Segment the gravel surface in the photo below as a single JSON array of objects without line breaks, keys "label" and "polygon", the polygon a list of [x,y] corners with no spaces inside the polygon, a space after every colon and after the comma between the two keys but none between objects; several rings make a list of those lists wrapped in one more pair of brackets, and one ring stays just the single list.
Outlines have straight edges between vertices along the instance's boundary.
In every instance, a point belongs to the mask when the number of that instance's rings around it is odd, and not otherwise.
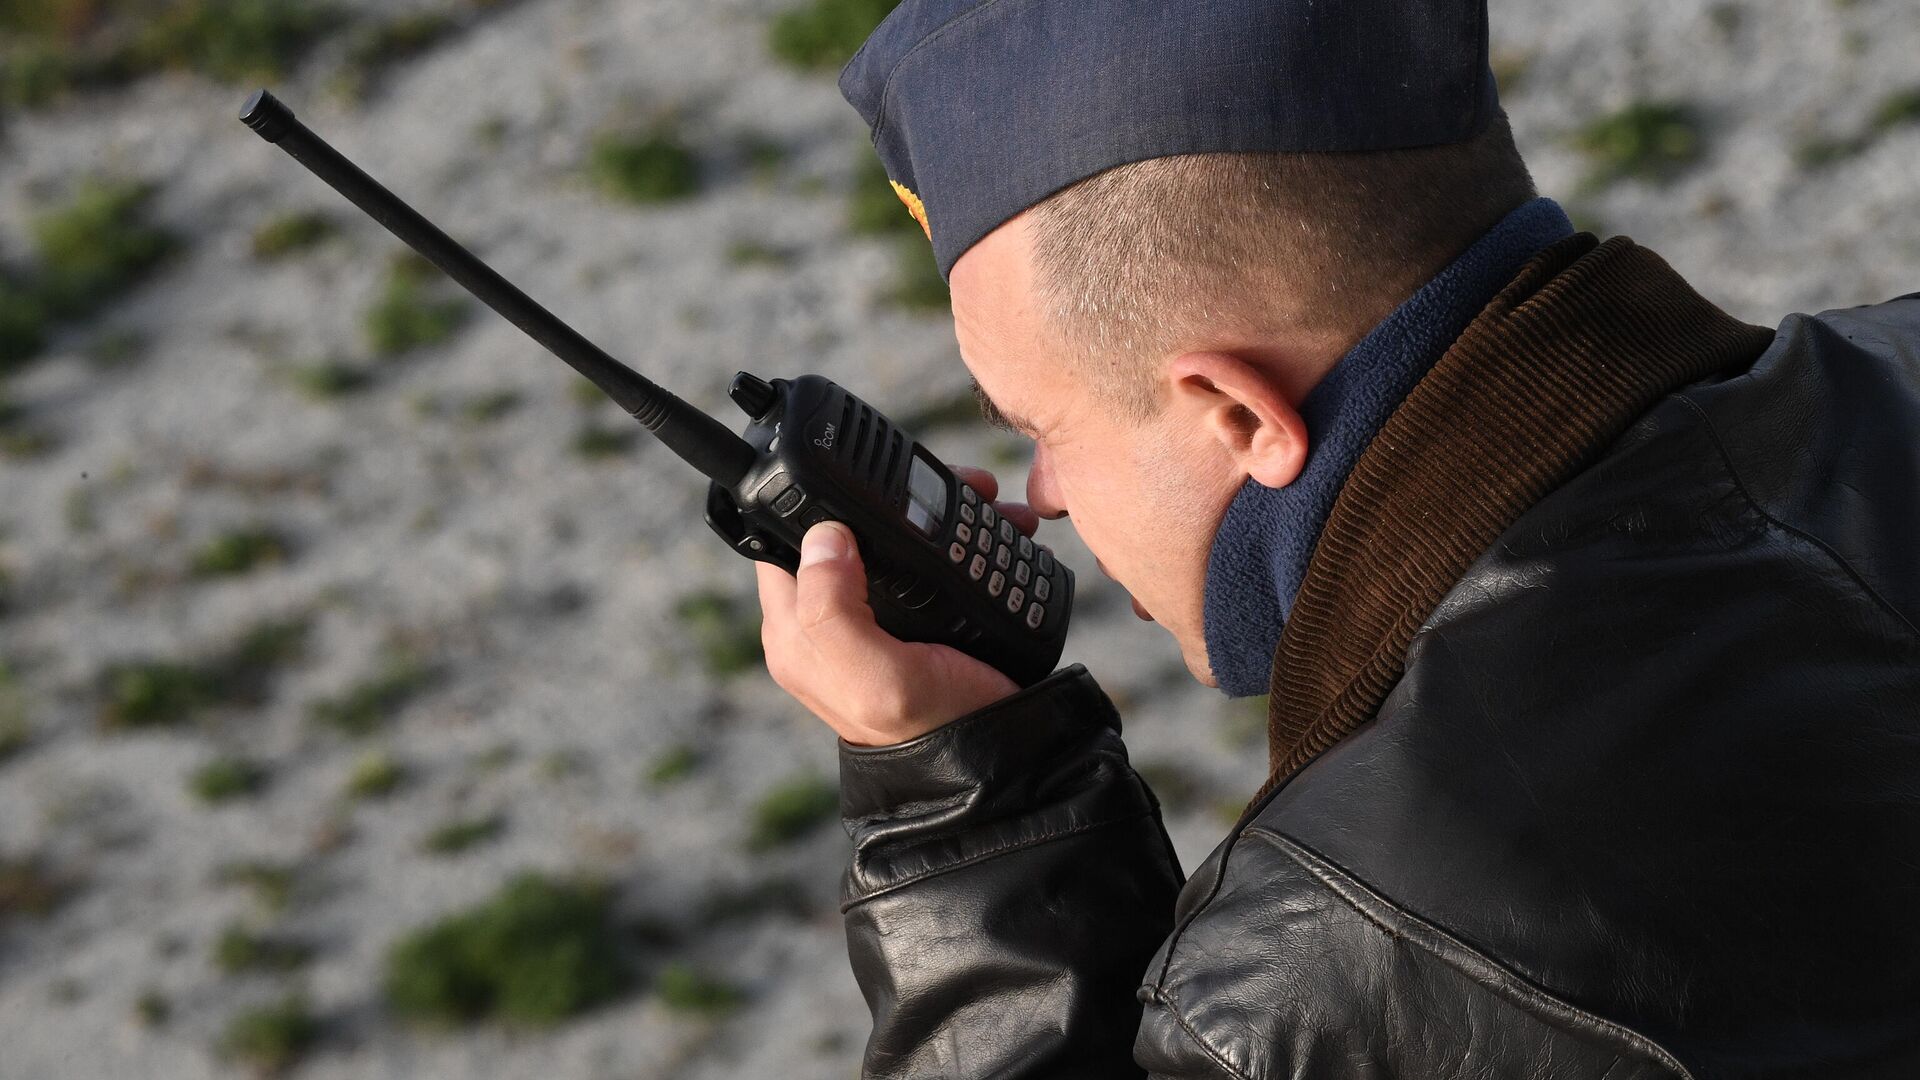
[{"label": "gravel surface", "polygon": [[[780,783],[833,775],[833,740],[757,670],[710,674],[675,605],[709,590],[752,606],[752,573],[699,523],[705,487],[652,444],[589,461],[572,447],[581,426],[621,418],[579,402],[568,372],[477,306],[451,339],[391,360],[372,359],[361,327],[397,243],[233,119],[247,88],[172,73],[5,118],[0,133],[0,258],[25,254],[32,214],[95,174],[156,181],[153,216],[185,241],[160,274],[55,341],[3,389],[55,442],[44,453],[0,458],[0,653],[32,735],[0,768],[0,860],[36,857],[65,898],[46,915],[0,914],[0,1077],[243,1076],[213,1050],[234,1015],[299,990],[321,1024],[298,1075],[310,1077],[845,1077],[855,1075],[867,1014],[849,974],[834,900],[847,842],[830,823],[763,852],[746,849],[755,804]],[[847,230],[844,210],[866,135],[827,74],[790,71],[765,51],[773,0],[528,0],[501,9],[381,77],[357,103],[333,90],[338,55],[323,48],[275,88],[311,126],[610,351],[721,417],[732,372],[827,374],[897,416],[965,391],[948,320],[889,303],[895,248]],[[1810,142],[1866,130],[1879,102],[1920,82],[1920,9],[1910,2],[1554,4],[1494,0],[1495,48],[1516,133],[1540,185],[1589,226],[1652,245],[1713,300],[1754,323],[1920,290],[1920,122],[1894,125],[1840,161],[1807,164]],[[388,946],[411,929],[486,898],[527,867],[608,882],[640,975],[632,993],[559,1027],[422,1030],[396,1021],[379,992]],[[1261,712],[1192,683],[1166,636],[1140,621],[1061,522],[1042,531],[1083,574],[1069,661],[1085,661],[1121,705],[1133,754],[1162,793],[1183,863],[1199,862],[1262,778]],[[100,672],[125,658],[208,655],[262,619],[307,618],[308,648],[253,700],[163,730],[102,731]],[[595,134],[670,114],[705,168],[696,198],[646,208],[609,201],[586,178]],[[1700,159],[1666,182],[1629,178],[1594,188],[1576,134],[1597,117],[1645,101],[1680,101],[1697,121]],[[316,726],[310,709],[396,662],[424,673],[368,736]],[[309,943],[313,958],[294,972],[225,974],[213,961],[214,941],[236,922]],[[196,577],[192,559],[210,540],[258,523],[282,538],[281,559],[236,577]],[[277,214],[324,210],[339,233],[299,256],[263,263],[249,253],[254,230]],[[973,423],[926,434],[946,461],[993,463],[1014,493],[1023,489],[1019,447]],[[732,1011],[689,1013],[653,989],[654,973],[682,963],[743,992]],[[259,792],[209,806],[188,790],[194,769],[228,754],[263,764]],[[328,357],[370,370],[373,384],[319,401],[289,386],[289,368]],[[276,912],[218,875],[236,859],[295,866],[293,896]],[[423,852],[424,837],[443,823],[498,815],[500,834],[456,855]],[[404,782],[387,798],[348,798],[348,776],[370,751],[400,764]],[[678,783],[647,779],[662,758],[692,752]],[[754,139],[785,148],[776,169],[749,165]],[[741,243],[774,249],[771,265],[742,265]],[[779,900],[733,911],[752,889]]]}]

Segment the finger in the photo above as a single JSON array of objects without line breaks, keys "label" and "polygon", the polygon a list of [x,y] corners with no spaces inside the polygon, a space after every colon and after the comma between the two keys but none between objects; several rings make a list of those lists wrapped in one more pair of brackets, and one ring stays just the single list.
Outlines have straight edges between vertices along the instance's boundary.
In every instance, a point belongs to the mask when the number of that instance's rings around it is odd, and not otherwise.
[{"label": "finger", "polygon": [[991,501],[997,496],[998,490],[997,480],[990,471],[971,466],[952,466],[952,471],[958,479],[975,489],[985,499]]},{"label": "finger", "polygon": [[867,586],[863,565],[850,529],[842,523],[828,521],[814,525],[803,538],[800,565],[796,582],[794,611],[797,625],[813,645],[828,668],[843,671],[853,668],[865,669],[883,643],[875,639],[891,640],[878,626],[867,602]]},{"label": "finger", "polygon": [[1020,502],[995,502],[993,505],[1003,518],[1012,522],[1019,531],[1028,536],[1032,536],[1038,527],[1040,519],[1037,513],[1028,504]]},{"label": "finger", "polygon": [[763,621],[770,623],[788,623],[792,621],[795,604],[796,581],[794,576],[779,566],[756,561],[755,566],[759,597],[763,613]]}]

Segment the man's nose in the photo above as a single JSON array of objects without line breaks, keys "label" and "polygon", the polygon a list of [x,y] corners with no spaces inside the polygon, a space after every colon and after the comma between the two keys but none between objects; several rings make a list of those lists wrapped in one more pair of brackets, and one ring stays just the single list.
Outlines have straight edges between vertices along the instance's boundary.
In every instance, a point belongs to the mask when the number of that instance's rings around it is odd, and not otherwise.
[{"label": "man's nose", "polygon": [[1033,461],[1029,469],[1027,480],[1027,502],[1041,519],[1059,519],[1068,517],[1068,511],[1053,488],[1050,466],[1043,449],[1036,443]]}]

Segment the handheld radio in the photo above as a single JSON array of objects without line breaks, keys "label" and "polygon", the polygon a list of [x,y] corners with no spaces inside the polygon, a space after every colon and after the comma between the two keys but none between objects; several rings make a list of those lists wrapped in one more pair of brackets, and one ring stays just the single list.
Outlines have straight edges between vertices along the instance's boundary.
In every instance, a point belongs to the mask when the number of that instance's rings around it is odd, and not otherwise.
[{"label": "handheld radio", "polygon": [[681,458],[710,479],[705,520],[730,547],[746,557],[796,571],[801,537],[811,525],[830,518],[848,525],[857,537],[868,577],[869,601],[879,626],[900,640],[948,645],[997,668],[1024,688],[1048,676],[1061,656],[1073,598],[1073,575],[1045,546],[1033,543],[924,447],[879,412],[821,375],[766,381],[742,370],[734,376],[727,393],[750,419],[740,436],[605,353],[502,277],[308,129],[274,96],[262,89],[247,99],[239,118],[264,139],[274,143],[472,293],[602,390]]}]

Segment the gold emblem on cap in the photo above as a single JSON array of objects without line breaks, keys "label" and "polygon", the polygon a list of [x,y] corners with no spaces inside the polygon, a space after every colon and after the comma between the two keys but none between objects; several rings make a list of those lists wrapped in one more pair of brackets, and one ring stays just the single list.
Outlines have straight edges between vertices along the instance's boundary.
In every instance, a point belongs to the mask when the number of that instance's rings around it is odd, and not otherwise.
[{"label": "gold emblem on cap", "polygon": [[893,190],[907,208],[912,216],[920,225],[930,242],[931,238],[930,227],[923,202],[916,194],[904,186],[890,179],[889,182]]}]

